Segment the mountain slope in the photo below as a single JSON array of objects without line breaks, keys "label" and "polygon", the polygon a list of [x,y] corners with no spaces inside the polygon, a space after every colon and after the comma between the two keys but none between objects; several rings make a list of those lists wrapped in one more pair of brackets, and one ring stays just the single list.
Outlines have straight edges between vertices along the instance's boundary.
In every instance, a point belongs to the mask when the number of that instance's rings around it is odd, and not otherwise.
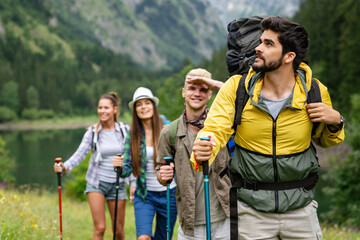
[{"label": "mountain slope", "polygon": [[294,15],[299,8],[301,0],[294,0],[290,1],[286,0],[255,0],[257,1],[249,0],[208,0],[212,6],[216,9],[217,13],[225,26],[231,21],[238,18],[246,16],[259,15],[278,15],[290,17]]},{"label": "mountain slope", "polygon": [[180,2],[164,0],[128,0],[124,1],[114,0],[70,0],[66,1],[48,0],[52,12],[59,20],[72,27],[76,31],[86,36],[91,36],[90,39],[97,41],[104,47],[116,53],[130,56],[134,61],[143,65],[158,68],[162,66],[178,66],[186,57],[198,63],[203,58],[210,58],[214,50],[218,49],[225,44],[225,31],[215,11],[206,0],[184,0]]}]

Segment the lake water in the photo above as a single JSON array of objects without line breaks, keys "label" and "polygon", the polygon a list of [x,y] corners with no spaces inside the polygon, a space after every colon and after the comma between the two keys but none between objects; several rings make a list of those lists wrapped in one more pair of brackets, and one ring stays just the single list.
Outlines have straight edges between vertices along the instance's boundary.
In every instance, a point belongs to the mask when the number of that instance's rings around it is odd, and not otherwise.
[{"label": "lake water", "polygon": [[[9,152],[9,154],[16,162],[15,179],[16,177],[16,186],[24,185],[25,184],[36,187],[45,187],[49,189],[55,189],[57,186],[57,177],[53,170],[54,159],[57,157],[62,157],[65,162],[75,151],[79,145],[86,130],[87,129],[81,128],[80,129],[44,130],[20,131],[0,131],[0,134],[6,142],[6,148]],[[321,188],[327,184],[320,179],[316,187],[316,199],[319,203],[318,213],[327,211],[329,207],[329,203],[325,195],[322,193]]]},{"label": "lake water", "polygon": [[86,129],[82,128],[81,129],[43,130],[19,131],[1,131],[0,134],[6,143],[6,148],[9,152],[9,156],[16,161],[15,177],[16,179],[16,186],[27,184],[31,186],[52,188],[57,186],[57,177],[53,170],[54,161],[56,157],[62,157],[64,161],[69,158],[79,145]]}]

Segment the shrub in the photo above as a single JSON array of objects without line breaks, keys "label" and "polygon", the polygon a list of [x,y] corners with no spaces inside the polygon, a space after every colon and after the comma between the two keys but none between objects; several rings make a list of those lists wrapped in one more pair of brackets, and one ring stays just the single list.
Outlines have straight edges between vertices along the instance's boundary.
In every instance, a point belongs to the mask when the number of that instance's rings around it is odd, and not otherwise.
[{"label": "shrub", "polygon": [[54,118],[55,114],[53,110],[39,110],[38,113],[38,117],[41,119],[49,119]]},{"label": "shrub", "polygon": [[17,117],[16,112],[11,109],[7,107],[1,106],[0,107],[0,122],[9,122],[15,120]]},{"label": "shrub", "polygon": [[23,119],[31,120],[38,119],[39,117],[39,111],[37,109],[33,108],[25,108],[24,110],[23,108],[21,115]]},{"label": "shrub", "polygon": [[0,183],[11,183],[15,181],[14,173],[15,169],[15,160],[12,158],[8,157],[8,152],[5,148],[6,144],[0,135]]},{"label": "shrub", "polygon": [[339,225],[350,226],[356,228],[360,227],[360,184],[359,186],[360,178],[360,148],[359,144],[360,112],[360,95],[358,94],[352,96],[352,110],[350,114],[350,121],[347,125],[348,131],[346,132],[349,137],[347,142],[349,143],[353,150],[353,151],[342,159],[331,159],[329,172],[326,175],[327,180],[335,183],[330,187],[324,190],[328,196],[331,202],[331,209],[328,213],[324,214],[330,222],[338,223]]},{"label": "shrub", "polygon": [[66,178],[65,187],[64,185],[65,193],[66,195],[73,198],[77,199],[81,201],[85,201],[86,199],[86,195],[84,195],[84,193],[86,186],[86,181],[85,179],[89,161],[91,155],[91,151],[89,151],[89,152],[85,158],[78,166],[74,168],[71,174],[67,180]]}]

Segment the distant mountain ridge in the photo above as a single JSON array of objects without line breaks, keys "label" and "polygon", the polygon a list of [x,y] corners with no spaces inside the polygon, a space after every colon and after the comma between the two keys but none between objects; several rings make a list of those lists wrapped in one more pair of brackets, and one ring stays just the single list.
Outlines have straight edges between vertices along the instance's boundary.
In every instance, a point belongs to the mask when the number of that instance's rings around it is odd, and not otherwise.
[{"label": "distant mountain ridge", "polygon": [[189,59],[193,62],[198,62],[203,59],[210,59],[214,51],[226,45],[226,26],[228,22],[238,17],[258,14],[279,15],[293,15],[298,8],[299,0],[290,1],[260,0],[256,1],[244,0],[184,0],[180,1],[170,0],[99,0],[95,1],[77,0],[60,1],[56,0],[48,0],[55,15],[78,31],[85,33],[97,41],[104,47],[118,54],[128,55],[133,61],[144,66],[149,66],[157,68],[164,66],[177,66],[185,59]]},{"label": "distant mountain ridge", "polygon": [[163,66],[169,66],[174,67],[187,58],[198,63],[203,58],[210,58],[214,50],[218,49],[225,45],[225,30],[216,12],[206,0],[185,0],[181,1],[155,0],[99,0],[95,1],[75,0],[63,1],[49,0],[53,14],[63,22],[71,26],[76,31],[90,36],[104,47],[109,49],[118,54],[128,55],[134,61],[143,65],[157,68]]},{"label": "distant mountain ridge", "polygon": [[[284,0],[259,0],[255,1],[245,0],[184,0],[180,1],[170,0],[70,0],[63,1],[55,0],[34,0],[33,6],[40,6],[37,10],[25,10],[21,6],[27,3],[23,0],[13,0],[12,5],[16,7],[18,12],[28,18],[27,23],[16,20],[2,24],[0,14],[0,37],[4,38],[9,31],[23,43],[25,47],[35,54],[44,55],[48,53],[49,47],[53,52],[53,60],[64,58],[72,62],[75,56],[74,45],[69,43],[69,39],[85,43],[93,43],[111,51],[117,55],[121,55],[148,69],[171,69],[182,65],[185,60],[196,64],[205,59],[210,60],[214,52],[226,46],[226,26],[229,21],[240,17],[258,14],[265,15],[292,15],[297,9],[301,0],[288,1]],[[67,32],[66,37],[61,33]],[[41,16],[40,20],[35,16]]]},{"label": "distant mountain ridge", "polygon": [[258,15],[276,15],[288,17],[292,17],[299,8],[300,4],[302,0],[290,0],[292,1],[284,0],[228,0],[208,0],[211,5],[216,9],[217,13],[225,26],[231,21],[238,18],[247,16]]}]

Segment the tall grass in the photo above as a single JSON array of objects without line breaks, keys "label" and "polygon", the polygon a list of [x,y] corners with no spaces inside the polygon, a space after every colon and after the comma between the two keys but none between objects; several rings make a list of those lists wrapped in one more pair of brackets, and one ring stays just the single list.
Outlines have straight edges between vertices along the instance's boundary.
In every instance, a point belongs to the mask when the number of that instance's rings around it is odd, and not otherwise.
[{"label": "tall grass", "polygon": [[[0,240],[28,240],[59,239],[59,214],[58,197],[57,193],[46,191],[48,190],[29,190],[26,186],[16,190],[10,190],[0,189]],[[91,240],[93,230],[91,214],[87,202],[80,202],[64,197],[62,200],[63,240]],[[328,240],[360,240],[360,233],[353,232],[349,230],[335,226],[322,226],[323,235],[323,239]],[[132,204],[128,203],[126,208],[125,225],[125,231],[126,239],[131,240],[136,239],[135,223]],[[106,215],[107,227],[104,239],[112,239],[111,220],[107,210]],[[176,239],[177,233],[178,221],[174,230],[174,239]]]},{"label": "tall grass", "polygon": [[[58,194],[50,192],[46,190],[30,190],[23,186],[20,190],[8,190],[0,189],[0,240],[32,240],[59,239],[59,215]],[[62,203],[63,240],[92,240],[93,226],[90,210],[87,202],[81,202],[72,200],[63,196]],[[133,207],[131,203],[127,203],[125,221],[125,227],[124,225],[126,239],[131,240],[136,239],[135,218],[134,219]],[[104,239],[112,239],[112,231],[111,220],[107,209],[106,214],[106,219],[107,225]],[[178,222],[174,230],[174,237],[177,233]],[[172,239],[178,239],[175,237]]]}]

